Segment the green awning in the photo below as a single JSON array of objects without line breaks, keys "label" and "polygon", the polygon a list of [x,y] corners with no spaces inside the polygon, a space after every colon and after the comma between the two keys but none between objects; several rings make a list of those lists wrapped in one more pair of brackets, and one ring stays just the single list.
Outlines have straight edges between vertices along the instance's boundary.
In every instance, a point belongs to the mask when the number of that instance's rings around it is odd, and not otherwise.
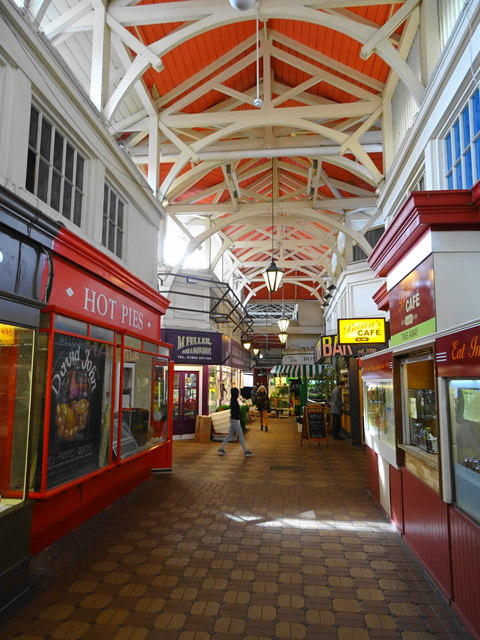
[{"label": "green awning", "polygon": [[282,376],[294,378],[314,377],[322,372],[324,365],[304,364],[300,365],[278,365],[272,368],[269,375],[272,376]]}]

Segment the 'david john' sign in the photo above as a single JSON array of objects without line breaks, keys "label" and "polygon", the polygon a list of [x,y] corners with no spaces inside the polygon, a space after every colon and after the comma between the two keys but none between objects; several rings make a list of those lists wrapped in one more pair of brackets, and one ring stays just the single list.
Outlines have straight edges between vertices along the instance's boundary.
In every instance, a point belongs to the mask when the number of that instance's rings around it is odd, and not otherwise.
[{"label": "'david john' sign", "polygon": [[384,318],[347,318],[338,320],[338,338],[340,343],[345,344],[381,344],[385,343],[387,338],[386,333],[386,324]]}]

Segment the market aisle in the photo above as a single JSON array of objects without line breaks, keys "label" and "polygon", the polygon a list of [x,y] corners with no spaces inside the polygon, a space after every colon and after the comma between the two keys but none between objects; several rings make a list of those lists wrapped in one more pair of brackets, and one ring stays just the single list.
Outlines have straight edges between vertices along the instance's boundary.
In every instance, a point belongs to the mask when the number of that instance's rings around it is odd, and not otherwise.
[{"label": "market aisle", "polygon": [[255,456],[244,459],[238,444],[228,444],[226,457],[216,455],[217,445],[182,441],[174,444],[174,473],[159,476],[135,490],[35,558],[32,563],[33,591],[23,602],[0,619],[0,639],[44,640],[198,640],[333,639],[350,640],[385,639],[422,640],[428,638],[464,640],[469,637],[459,626],[451,609],[426,579],[419,565],[367,494],[364,450],[331,440],[328,447],[301,441],[292,418],[271,420],[269,433],[260,432],[257,422],[252,425],[246,441]]}]

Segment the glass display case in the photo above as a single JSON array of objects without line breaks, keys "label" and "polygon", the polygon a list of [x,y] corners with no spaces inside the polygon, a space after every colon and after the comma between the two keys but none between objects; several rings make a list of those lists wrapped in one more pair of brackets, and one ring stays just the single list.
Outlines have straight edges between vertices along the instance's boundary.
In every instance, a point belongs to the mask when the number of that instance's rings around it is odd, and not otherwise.
[{"label": "glass display case", "polygon": [[436,406],[436,398],[433,362],[429,357],[409,360],[402,363],[402,394],[404,410],[404,425],[405,429],[404,436],[405,444],[409,444],[434,455],[438,454],[438,426]]},{"label": "glass display case", "polygon": [[363,385],[364,411],[364,420],[365,432],[370,434],[394,447],[395,443],[395,429],[393,403],[393,384],[392,380],[366,380]]},{"label": "glass display case", "polygon": [[455,492],[455,501],[458,506],[476,520],[480,520],[480,379],[453,379],[448,381],[448,390],[452,456]]}]

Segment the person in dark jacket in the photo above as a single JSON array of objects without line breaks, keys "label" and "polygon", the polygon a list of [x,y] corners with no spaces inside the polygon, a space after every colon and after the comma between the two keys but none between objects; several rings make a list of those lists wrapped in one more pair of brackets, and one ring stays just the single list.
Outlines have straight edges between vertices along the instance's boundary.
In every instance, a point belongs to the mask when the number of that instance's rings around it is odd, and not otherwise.
[{"label": "person in dark jacket", "polygon": [[247,447],[245,441],[243,430],[241,426],[241,412],[239,402],[238,403],[239,392],[238,388],[234,387],[231,390],[230,410],[231,414],[229,430],[220,447],[218,450],[218,455],[226,455],[225,446],[232,436],[236,433],[244,453],[245,458],[254,455]]},{"label": "person in dark jacket", "polygon": [[260,420],[261,430],[268,432],[268,412],[270,408],[269,405],[269,400],[267,390],[264,385],[260,385],[258,389],[256,402],[256,406],[260,414]]},{"label": "person in dark jacket", "polygon": [[332,426],[333,438],[336,440],[341,440],[340,432],[341,426],[341,417],[343,409],[342,398],[342,392],[345,385],[344,381],[339,381],[337,385],[333,390],[331,394],[331,406],[330,410],[332,419]]}]

